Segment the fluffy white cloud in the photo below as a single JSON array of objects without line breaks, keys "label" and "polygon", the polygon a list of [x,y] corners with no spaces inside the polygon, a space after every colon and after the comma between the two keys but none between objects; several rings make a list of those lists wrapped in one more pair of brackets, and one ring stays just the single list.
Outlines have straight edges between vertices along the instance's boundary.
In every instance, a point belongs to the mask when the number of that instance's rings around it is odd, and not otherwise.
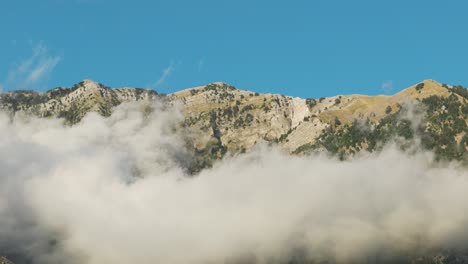
[{"label": "fluffy white cloud", "polygon": [[182,117],[177,110],[158,107],[151,115],[142,114],[138,105],[122,105],[107,119],[91,113],[78,125],[66,128],[60,120],[9,118],[6,114],[0,117],[0,250],[30,254],[39,263],[235,263],[245,261],[264,263],[273,260],[282,260],[293,255],[305,258],[363,262],[369,257],[382,258],[401,253],[411,253],[439,246],[466,245],[468,222],[466,192],[468,188],[468,172],[454,163],[443,165],[433,164],[431,155],[425,152],[410,156],[390,147],[382,152],[343,162],[323,156],[301,157],[285,155],[275,148],[261,147],[245,155],[227,158],[194,177],[187,176],[181,167],[189,159],[178,124]]}]

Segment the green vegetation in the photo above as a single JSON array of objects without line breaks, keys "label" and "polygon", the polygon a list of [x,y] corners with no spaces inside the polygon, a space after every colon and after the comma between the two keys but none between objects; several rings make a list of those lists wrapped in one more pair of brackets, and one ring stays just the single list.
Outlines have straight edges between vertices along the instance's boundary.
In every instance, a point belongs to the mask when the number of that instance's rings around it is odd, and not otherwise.
[{"label": "green vegetation", "polygon": [[341,102],[341,95],[338,99],[337,97],[334,102],[335,102],[335,105],[339,105]]},{"label": "green vegetation", "polygon": [[227,148],[222,144],[220,140],[210,140],[207,144],[203,149],[198,150],[194,150],[194,155],[187,168],[187,172],[191,175],[195,175],[203,169],[212,167],[215,161],[220,159],[224,157],[227,152]]},{"label": "green vegetation", "polygon": [[71,89],[71,91],[74,91],[81,87],[84,87],[84,81],[80,82],[76,84],[73,85]]},{"label": "green vegetation", "polygon": [[286,133],[282,134],[276,141],[277,142],[282,142],[286,140],[287,140],[287,138],[293,131],[293,129],[289,129]]},{"label": "green vegetation", "polygon": [[464,98],[464,99],[468,99],[468,88],[463,87],[462,85],[456,85],[450,88],[447,84],[442,84],[443,87],[447,89],[447,90],[460,96]]},{"label": "green vegetation", "polygon": [[1,103],[6,106],[13,111],[19,111],[23,107],[27,108],[43,103],[47,102],[49,99],[47,95],[38,93],[39,92],[24,90],[19,90],[7,93],[1,95]]},{"label": "green vegetation", "polygon": [[468,133],[467,120],[468,106],[466,102],[462,102],[454,95],[447,97],[433,96],[423,99],[416,110],[416,117],[419,113],[420,118],[408,118],[410,114],[407,108],[400,108],[397,112],[390,114],[391,108],[386,107],[387,116],[380,120],[375,127],[371,125],[369,120],[355,120],[350,124],[346,124],[342,126],[337,125],[339,119],[335,119],[335,126],[330,126],[322,132],[315,144],[307,143],[293,151],[297,154],[309,153],[321,148],[325,149],[330,153],[343,159],[363,149],[371,152],[381,150],[386,143],[394,140],[403,151],[416,143],[416,138],[419,139],[423,148],[435,152],[435,160],[451,160],[468,161]]},{"label": "green vegetation", "polygon": [[255,109],[255,106],[251,104],[245,106],[241,109],[240,113],[245,113],[243,112],[249,111]]},{"label": "green vegetation", "polygon": [[[466,121],[468,110],[468,105],[465,100],[463,103],[453,94],[446,98],[435,96],[428,97],[422,100],[423,104],[427,106],[427,116],[426,120],[428,124],[421,133],[422,133],[422,144],[427,149],[433,150],[436,154],[438,159],[448,159],[466,160],[468,159],[467,152],[468,144],[467,133],[468,129]],[[457,136],[459,140],[456,140]]]},{"label": "green vegetation", "polygon": [[268,105],[267,104],[266,99],[265,97],[263,103],[260,107],[260,110],[261,108],[264,112],[265,113],[269,112],[271,109],[272,108]]},{"label": "green vegetation", "polygon": [[389,106],[387,106],[385,112],[386,114],[390,114],[392,112],[392,108],[389,104]]},{"label": "green vegetation", "polygon": [[314,106],[316,106],[317,102],[315,99],[311,98],[307,98],[306,101],[306,103],[310,111]]},{"label": "green vegetation", "polygon": [[468,99],[468,89],[463,87],[464,86],[458,85],[457,86],[453,86],[451,90],[452,90],[452,92],[459,95],[465,99]]},{"label": "green vegetation", "polygon": [[416,85],[415,89],[418,91],[423,89],[424,87],[424,83],[420,83]]},{"label": "green vegetation", "polygon": [[225,91],[232,90],[230,91],[235,90],[237,89],[233,86],[223,83],[213,83],[209,84],[204,87],[204,91],[210,91],[223,90]]},{"label": "green vegetation", "polygon": [[342,124],[339,118],[337,117],[336,116],[334,122],[335,126],[340,126]]},{"label": "green vegetation", "polygon": [[65,119],[68,124],[75,124],[79,122],[83,116],[81,115],[77,104],[75,103],[73,103],[68,110],[64,111],[61,111],[58,115],[59,118],[61,118]]}]

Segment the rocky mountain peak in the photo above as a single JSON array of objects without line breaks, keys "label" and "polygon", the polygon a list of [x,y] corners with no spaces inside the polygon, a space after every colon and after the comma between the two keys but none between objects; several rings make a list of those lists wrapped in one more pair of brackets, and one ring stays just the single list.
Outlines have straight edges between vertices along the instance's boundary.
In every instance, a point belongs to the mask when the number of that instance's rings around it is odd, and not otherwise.
[{"label": "rocky mountain peak", "polygon": [[82,81],[74,85],[73,84],[72,90],[75,90],[80,89],[83,91],[94,91],[102,89],[104,89],[106,90],[111,88],[99,83],[92,80],[86,79]]},{"label": "rocky mountain peak", "polygon": [[97,85],[98,83],[90,79],[85,79],[81,82],[85,85]]}]

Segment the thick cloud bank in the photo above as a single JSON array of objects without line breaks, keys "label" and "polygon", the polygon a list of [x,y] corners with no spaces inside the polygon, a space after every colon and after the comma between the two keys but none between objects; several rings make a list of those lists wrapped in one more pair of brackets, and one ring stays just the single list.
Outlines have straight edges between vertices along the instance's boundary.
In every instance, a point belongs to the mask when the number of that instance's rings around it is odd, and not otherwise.
[{"label": "thick cloud bank", "polygon": [[276,263],[292,259],[325,260],[342,263],[386,260],[398,255],[421,254],[434,248],[465,247],[468,227],[468,172],[456,164],[435,165],[427,152],[409,156],[391,147],[378,154],[370,155],[343,162],[322,156],[306,157],[288,156],[275,149],[264,147],[244,155],[224,159],[195,177],[186,177],[183,167],[190,157],[177,127],[182,117],[176,110],[157,107],[152,114],[143,113],[138,105],[124,105],[117,108],[109,119],[90,113],[78,126],[64,127],[61,120],[10,118],[3,113],[0,118],[0,252],[24,262],[33,259],[35,263],[76,263],[80,264],[125,263]]}]

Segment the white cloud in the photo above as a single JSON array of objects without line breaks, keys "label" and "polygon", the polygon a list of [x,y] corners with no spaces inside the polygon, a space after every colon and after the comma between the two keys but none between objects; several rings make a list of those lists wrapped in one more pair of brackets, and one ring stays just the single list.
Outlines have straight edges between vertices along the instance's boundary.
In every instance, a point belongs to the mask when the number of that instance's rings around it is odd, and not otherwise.
[{"label": "white cloud", "polygon": [[28,83],[34,83],[38,81],[44,77],[47,74],[51,72],[60,60],[60,57],[49,57],[39,64],[30,72],[26,81]]},{"label": "white cloud", "polygon": [[85,263],[89,264],[112,263],[286,263],[285,258],[298,253],[305,259],[334,263],[364,263],[370,259],[383,258],[399,253],[405,255],[418,254],[426,249],[466,244],[468,232],[468,201],[465,196],[468,185],[468,171],[456,164],[433,164],[427,152],[409,155],[391,147],[380,153],[369,154],[344,162],[323,156],[301,157],[286,155],[276,148],[261,148],[241,156],[229,157],[194,177],[188,177],[181,168],[183,162],[189,160],[178,124],[183,118],[178,110],[155,105],[156,110],[148,115],[141,112],[138,104],[120,105],[108,119],[91,113],[77,126],[66,127],[57,119],[11,119],[7,114],[0,114],[0,231],[0,249],[32,255],[36,263]]},{"label": "white cloud", "polygon": [[172,74],[175,69],[175,66],[173,62],[171,62],[168,67],[163,70],[161,75],[159,79],[152,85],[150,86],[154,88],[155,88],[160,86],[165,83],[168,77]]},{"label": "white cloud", "polygon": [[33,47],[31,56],[27,58],[22,60],[18,63],[9,71],[6,82],[11,88],[16,89],[36,88],[34,86],[39,84],[47,78],[52,72],[57,65],[62,59],[62,57],[57,55],[51,55],[46,47],[43,42],[40,42]]}]

